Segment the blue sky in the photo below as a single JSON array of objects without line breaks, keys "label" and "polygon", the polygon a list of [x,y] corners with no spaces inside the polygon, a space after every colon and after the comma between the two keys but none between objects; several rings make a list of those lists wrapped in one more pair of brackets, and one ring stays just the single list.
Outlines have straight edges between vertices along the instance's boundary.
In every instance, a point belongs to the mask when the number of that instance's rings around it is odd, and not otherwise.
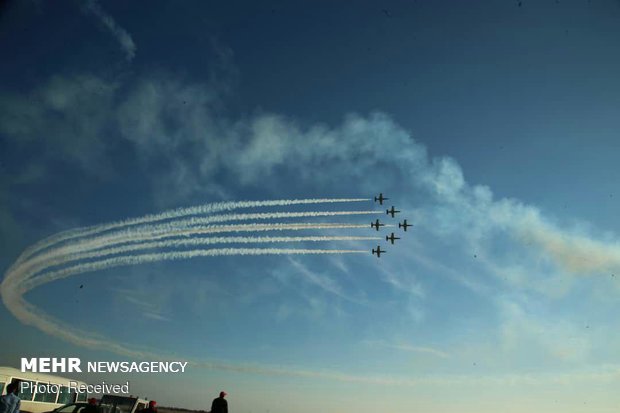
[{"label": "blue sky", "polygon": [[[618,136],[620,4],[614,0],[453,2],[273,2],[224,4],[153,2],[149,4],[112,2],[23,2],[4,5],[0,15],[0,47],[8,63],[0,67],[0,263],[5,273],[27,246],[60,231],[151,214],[182,207],[229,201],[317,198],[370,198],[382,191],[414,226],[379,259],[369,253],[378,241],[340,241],[277,245],[283,248],[364,249],[368,254],[224,256],[146,263],[77,274],[39,286],[24,296],[44,314],[43,322],[13,308],[15,296],[5,281],[0,321],[12,344],[0,357],[1,365],[16,365],[21,356],[79,356],[86,360],[134,360],[137,354],[183,357],[202,365],[181,376],[131,376],[135,391],[165,404],[204,409],[221,389],[227,389],[233,411],[430,411],[569,411],[608,412],[618,408],[620,400],[613,390],[620,382],[618,311],[620,276]],[[295,205],[233,211],[238,213],[380,210],[372,201],[341,204]],[[378,236],[371,228],[301,231],[286,236]],[[312,220],[369,224],[368,215]],[[90,375],[87,381],[113,380],[107,375]],[[60,326],[75,335],[63,335],[48,326]]]}]

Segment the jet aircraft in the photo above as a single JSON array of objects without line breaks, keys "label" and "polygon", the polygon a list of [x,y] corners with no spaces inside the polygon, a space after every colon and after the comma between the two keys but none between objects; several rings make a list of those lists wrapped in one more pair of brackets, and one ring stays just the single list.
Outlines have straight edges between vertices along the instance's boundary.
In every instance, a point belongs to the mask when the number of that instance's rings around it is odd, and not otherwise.
[{"label": "jet aircraft", "polygon": [[396,235],[392,232],[390,236],[386,236],[386,241],[391,241],[392,244],[394,244],[394,241],[401,238],[397,237],[394,236]]},{"label": "jet aircraft", "polygon": [[384,226],[386,224],[381,224],[377,218],[375,222],[371,222],[371,228],[375,228],[377,232],[378,231],[380,226]]},{"label": "jet aircraft", "polygon": [[376,250],[374,249],[372,249],[372,254],[378,255],[377,256],[377,258],[380,258],[380,256],[382,253],[386,253],[386,251],[380,249],[380,245],[378,245]]},{"label": "jet aircraft", "polygon": [[379,201],[380,205],[382,205],[384,200],[388,200],[390,198],[383,197],[383,195],[381,192],[377,198],[375,195],[374,199],[374,203],[375,202]]},{"label": "jet aircraft", "polygon": [[393,219],[395,216],[395,214],[400,212],[402,211],[397,210],[396,211],[394,206],[392,206],[391,209],[386,210],[386,214],[389,215],[391,215]]},{"label": "jet aircraft", "polygon": [[404,223],[399,223],[399,228],[403,228],[405,232],[406,230],[407,232],[407,228],[413,226],[412,224],[408,224],[406,219],[405,218]]}]

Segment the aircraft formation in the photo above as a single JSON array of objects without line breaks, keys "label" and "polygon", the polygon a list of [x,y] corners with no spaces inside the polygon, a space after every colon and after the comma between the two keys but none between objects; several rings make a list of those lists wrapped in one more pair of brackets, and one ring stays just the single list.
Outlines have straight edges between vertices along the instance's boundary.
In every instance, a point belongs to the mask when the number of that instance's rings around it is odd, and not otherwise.
[{"label": "aircraft formation", "polygon": [[[371,227],[377,231],[379,231],[380,227],[384,226],[387,224],[381,223],[379,219],[377,219],[373,222],[370,223]],[[404,219],[402,223],[398,221],[398,228],[402,229],[406,232],[408,228],[414,225],[407,223],[407,219]],[[402,212],[398,210],[397,211],[393,205],[391,208],[386,210],[386,214],[394,219],[396,214]],[[402,239],[396,236],[394,232],[392,232],[391,235],[385,237],[386,241],[394,245],[396,240]],[[374,202],[378,202],[382,206],[384,201],[389,200],[386,196],[385,198],[381,192],[379,195],[374,197]],[[372,254],[376,255],[379,258],[382,254],[387,252],[381,249],[379,244],[376,249],[372,248]]]}]

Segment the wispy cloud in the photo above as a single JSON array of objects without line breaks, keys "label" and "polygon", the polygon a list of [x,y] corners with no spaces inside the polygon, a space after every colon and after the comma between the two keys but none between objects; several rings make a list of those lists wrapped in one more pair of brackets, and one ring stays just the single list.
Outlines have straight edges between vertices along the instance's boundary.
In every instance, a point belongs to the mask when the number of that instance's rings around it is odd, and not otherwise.
[{"label": "wispy cloud", "polygon": [[136,46],[130,34],[116,22],[112,16],[102,9],[102,8],[96,0],[86,0],[83,9],[85,12],[94,15],[115,38],[119,43],[128,61],[132,61],[135,56],[136,50]]},{"label": "wispy cloud", "polygon": [[383,280],[398,290],[399,290],[412,295],[420,299],[425,297],[426,293],[422,285],[410,271],[397,270],[393,268],[386,268],[382,266],[379,271]]},{"label": "wispy cloud", "polygon": [[[20,147],[43,148],[40,154],[32,157],[28,166],[30,170],[38,169],[39,176],[45,177],[47,164],[60,160],[74,163],[84,171],[100,176],[105,175],[110,171],[105,159],[108,139],[102,132],[107,127],[110,115],[113,111],[113,102],[118,83],[87,74],[74,76],[53,76],[43,85],[27,94],[18,95],[8,94],[0,94],[0,133]],[[18,180],[24,178],[23,173],[13,179]]]},{"label": "wispy cloud", "polygon": [[335,280],[327,275],[323,274],[319,274],[312,271],[305,265],[298,260],[289,257],[288,260],[292,265],[295,274],[303,276],[305,280],[327,292],[335,295],[345,300],[359,304],[363,304],[364,302],[345,293]]},{"label": "wispy cloud", "polygon": [[[441,238],[462,241],[460,250],[489,249],[483,242],[493,237],[518,244],[514,254],[521,254],[521,261],[529,259],[534,249],[562,270],[572,273],[594,273],[616,270],[620,264],[618,241],[614,236],[606,238],[558,226],[533,206],[509,199],[494,199],[492,191],[484,186],[468,184],[458,163],[449,158],[429,158],[424,147],[413,140],[409,134],[384,114],[376,113],[366,117],[349,114],[339,126],[331,128],[321,125],[303,128],[293,120],[273,114],[260,114],[246,119],[232,120],[216,116],[220,100],[217,89],[209,84],[180,82],[176,77],[146,77],[123,92],[117,83],[91,76],[75,76],[71,78],[55,77],[46,85],[31,93],[38,99],[25,99],[15,96],[0,96],[2,128],[8,138],[19,138],[21,142],[35,141],[43,134],[54,144],[59,158],[76,159],[83,168],[99,170],[98,164],[103,164],[109,131],[116,131],[126,144],[133,145],[139,162],[148,174],[153,176],[155,190],[168,189],[164,199],[182,199],[205,193],[226,193],[216,175],[224,173],[229,178],[246,185],[256,184],[260,180],[269,179],[275,188],[285,184],[287,174],[274,173],[281,168],[293,172],[310,188],[335,188],[334,182],[354,183],[360,191],[373,191],[377,188],[390,187],[390,181],[405,182],[422,202],[417,204],[405,198],[403,207],[412,211],[412,222]],[[374,174],[374,168],[378,162],[386,166],[384,174],[395,178],[388,180]],[[501,267],[508,263],[488,252],[486,256]],[[172,161],[163,166],[159,161],[163,153]]]},{"label": "wispy cloud", "polygon": [[532,366],[539,360],[551,357],[557,361],[581,364],[588,362],[593,346],[592,342],[593,332],[584,325],[580,326],[569,320],[547,315],[543,315],[532,309],[527,310],[525,306],[529,303],[521,303],[514,298],[498,297],[497,301],[501,322],[499,330],[500,342],[504,349],[514,359],[522,358],[529,359]]},{"label": "wispy cloud", "polygon": [[620,243],[613,239],[605,240],[598,240],[584,234],[565,232],[542,221],[528,222],[519,231],[523,243],[530,243],[535,247],[539,247],[564,270],[576,274],[598,274],[602,273],[606,275],[612,272],[620,270]]},{"label": "wispy cloud", "polygon": [[171,320],[167,317],[166,317],[159,313],[144,312],[143,314],[145,317],[160,321],[169,321]]},{"label": "wispy cloud", "polygon": [[369,345],[398,350],[408,352],[423,354],[429,354],[441,358],[448,358],[451,356],[447,352],[430,347],[426,346],[416,346],[404,343],[390,343],[383,340],[374,341],[370,340],[367,340],[363,342]]},{"label": "wispy cloud", "polygon": [[144,317],[160,321],[169,321],[170,319],[163,315],[164,311],[164,306],[167,300],[160,296],[154,298],[152,292],[148,293],[135,289],[133,290],[121,288],[114,288],[113,291],[115,297],[119,297],[123,300],[137,307],[139,311]]},{"label": "wispy cloud", "polygon": [[[412,220],[416,226],[450,242],[460,241],[459,252],[478,250],[500,268],[510,263],[492,249],[490,239],[504,243],[518,261],[529,261],[533,257],[544,258],[562,272],[573,274],[596,274],[618,270],[620,265],[620,247],[617,235],[601,236],[595,231],[586,231],[557,224],[534,206],[511,199],[495,199],[490,187],[468,184],[458,163],[447,157],[429,158],[425,149],[387,115],[375,113],[365,117],[353,114],[346,116],[341,124],[333,127],[322,125],[302,127],[295,120],[273,114],[263,113],[244,119],[227,119],[217,115],[221,97],[211,84],[183,82],[174,77],[156,76],[146,77],[124,90],[115,83],[91,76],[80,76],[71,78],[56,77],[32,94],[43,99],[32,99],[34,103],[16,96],[0,96],[2,130],[8,137],[34,143],[44,132],[49,142],[55,142],[59,159],[76,158],[84,168],[89,168],[94,159],[104,159],[107,137],[112,130],[136,151],[139,162],[155,183],[153,187],[176,191],[172,197],[168,192],[164,198],[177,200],[205,193],[226,193],[216,176],[223,175],[241,185],[255,185],[267,179],[277,188],[286,184],[289,174],[277,172],[284,170],[295,174],[310,191],[319,188],[334,190],[341,184],[354,184],[357,190],[372,192],[377,188],[391,189],[394,182],[399,182],[398,191],[416,191],[416,202],[405,197],[403,207],[412,211]],[[379,163],[385,167],[381,177],[373,172]],[[164,166],[159,160],[164,153],[171,161]]]},{"label": "wispy cloud", "polygon": [[[89,168],[89,159],[105,159],[107,134],[119,137],[114,143],[137,155],[134,164],[143,169],[157,188],[165,188],[167,199],[176,202],[207,193],[229,193],[220,177],[224,176],[231,188],[259,188],[273,197],[295,177],[295,185],[310,191],[342,191],[351,187],[358,193],[394,190],[403,194],[403,207],[411,211],[415,228],[436,244],[436,248],[414,245],[401,255],[407,264],[417,264],[416,274],[442,275],[492,302],[501,281],[518,291],[534,291],[556,297],[570,292],[570,285],[555,288],[556,280],[579,274],[597,275],[613,271],[620,273],[620,249],[617,235],[561,225],[536,207],[514,199],[496,199],[490,187],[469,184],[455,159],[429,157],[425,148],[386,114],[375,113],[365,116],[350,113],[338,125],[300,125],[296,120],[275,114],[261,113],[241,119],[229,119],[218,115],[219,96],[209,84],[182,82],[179,78],[153,75],[126,87],[93,76],[57,77],[33,92],[34,104],[18,96],[0,96],[0,127],[6,136],[24,146],[44,144],[43,135],[57,148],[52,154],[62,161],[73,160],[81,168]],[[366,301],[347,293],[340,280],[313,270],[300,260],[290,260],[291,267],[302,281],[314,287],[315,294],[306,298],[318,314],[324,314],[325,302],[317,298],[316,290],[344,300],[362,303]],[[519,336],[541,336],[544,331],[556,331],[547,323],[532,326],[530,319],[494,303],[508,315],[501,322],[501,340],[506,349],[517,349]],[[404,272],[389,272],[386,268],[381,274],[386,283],[421,299],[434,293],[423,281]],[[579,338],[567,346],[555,341],[534,346],[566,360],[586,359],[591,352],[589,343]],[[396,343],[394,349],[442,356],[429,347]],[[278,317],[288,318],[295,309],[283,302],[278,311]],[[88,151],[76,150],[79,138],[93,152],[93,156],[84,156]],[[561,328],[563,337],[574,329],[570,324]],[[377,164],[382,166],[382,175],[376,173]],[[171,161],[162,165],[162,156]],[[342,272],[350,271],[342,264]]]}]

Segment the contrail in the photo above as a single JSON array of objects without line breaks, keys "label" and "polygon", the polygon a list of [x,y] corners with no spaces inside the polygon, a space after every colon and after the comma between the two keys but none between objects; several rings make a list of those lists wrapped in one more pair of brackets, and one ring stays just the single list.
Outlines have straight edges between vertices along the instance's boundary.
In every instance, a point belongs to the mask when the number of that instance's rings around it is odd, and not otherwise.
[{"label": "contrail", "polygon": [[[219,212],[245,208],[310,204],[370,201],[363,198],[317,199],[230,202],[179,209],[116,222],[66,231],[50,236],[26,249],[12,266],[8,269],[0,286],[0,295],[7,308],[24,324],[31,325],[48,334],[78,345],[108,350],[118,354],[144,357],[146,353],[73,328],[53,319],[22,298],[27,292],[42,285],[74,275],[114,268],[156,262],[188,259],[200,257],[317,254],[367,254],[368,250],[346,249],[272,248],[202,248],[207,245],[228,244],[253,244],[382,240],[377,236],[321,235],[299,236],[254,236],[250,235],[220,236],[208,236],[212,234],[237,233],[251,233],[273,231],[328,230],[367,228],[366,224],[341,223],[255,222],[302,217],[334,217],[379,214],[383,211],[332,211],[280,212],[217,214]],[[230,365],[214,362],[202,362],[204,366],[244,372],[248,367]],[[246,224],[238,221],[255,221]],[[271,369],[272,373],[278,374],[276,369]],[[264,373],[270,368],[263,368]]]},{"label": "contrail", "polygon": [[135,255],[115,257],[93,262],[79,264],[44,274],[30,280],[5,279],[0,286],[0,293],[5,304],[18,320],[27,325],[33,326],[48,334],[78,345],[112,351],[118,354],[143,357],[144,353],[99,337],[87,332],[74,329],[44,314],[37,308],[23,299],[23,295],[32,289],[47,283],[73,275],[111,268],[159,261],[187,259],[198,257],[236,255],[328,254],[368,253],[364,250],[345,250],[299,249],[254,248],[223,248],[219,249],[200,249]]},{"label": "contrail", "polygon": [[260,201],[244,201],[215,203],[167,211],[157,214],[152,214],[141,217],[128,219],[111,223],[85,227],[64,231],[53,235],[42,240],[27,248],[16,261],[16,264],[26,259],[38,251],[46,248],[53,244],[77,237],[81,237],[98,233],[116,228],[179,218],[185,216],[209,214],[229,210],[248,208],[254,208],[274,206],[285,206],[311,204],[345,203],[352,202],[366,202],[372,200],[368,198],[326,198],[324,199],[298,199],[282,200]]},{"label": "contrail", "polygon": [[173,229],[182,229],[182,228],[219,222],[241,221],[254,220],[264,220],[286,218],[313,217],[349,216],[358,215],[367,215],[381,213],[377,211],[312,211],[308,212],[277,212],[265,213],[216,215],[209,217],[202,217],[180,220],[176,220],[169,223],[145,227],[167,232]]},{"label": "contrail", "polygon": [[59,256],[54,259],[38,260],[33,260],[32,265],[21,267],[20,280],[26,280],[31,278],[41,271],[48,268],[67,264],[74,261],[84,260],[131,252],[141,250],[171,248],[177,248],[185,246],[189,246],[232,243],[274,243],[297,242],[317,242],[340,241],[357,241],[382,240],[382,237],[336,236],[307,236],[305,237],[222,237],[177,239],[171,240],[152,242],[139,243],[85,252],[68,254]]},{"label": "contrail", "polygon": [[[94,245],[89,249],[78,243],[72,244],[47,251],[46,253],[36,256],[24,263],[7,271],[6,279],[21,275],[21,278],[28,278],[40,270],[51,266],[62,265],[68,256],[72,256],[82,251],[95,251],[106,246],[132,242],[141,242],[147,240],[163,239],[178,236],[188,237],[191,235],[210,234],[228,232],[282,231],[287,230],[330,229],[366,228],[366,225],[354,224],[324,223],[319,224],[311,223],[273,223],[269,224],[241,224],[224,226],[198,227],[172,233],[165,233],[154,236],[146,236],[140,237],[138,233],[133,238],[115,242],[107,242],[102,245]],[[356,237],[360,240],[376,240],[378,237]],[[117,254],[122,252],[125,247],[118,247]],[[168,244],[161,244],[162,248]],[[356,238],[354,237],[340,237],[344,238]],[[84,258],[91,258],[95,255]],[[31,275],[24,275],[25,272]]]},{"label": "contrail", "polygon": [[115,243],[126,242],[130,242],[138,234],[144,233],[157,234],[172,234],[184,228],[218,222],[251,220],[252,219],[265,220],[283,218],[335,216],[364,215],[373,214],[377,214],[377,211],[314,211],[310,212],[283,212],[271,213],[216,215],[211,217],[197,218],[186,220],[179,220],[157,225],[148,225],[140,227],[136,229],[128,228],[106,235],[73,242],[65,245],[69,247],[77,245],[81,248],[86,249],[93,243],[99,243],[99,248]]},{"label": "contrail", "polygon": [[[76,274],[89,272],[116,267],[168,260],[176,260],[210,256],[227,255],[262,255],[301,254],[331,254],[368,253],[364,250],[333,250],[311,249],[239,248],[227,248],[225,249],[201,249],[116,257],[89,263],[80,264],[60,270],[47,273],[21,283],[19,279],[9,278],[5,279],[1,286],[0,293],[6,306],[19,320],[28,325],[32,325],[49,334],[67,339],[76,344],[81,344],[80,340],[75,340],[79,335],[68,333],[62,325],[49,325],[49,318],[40,313],[35,307],[23,300],[22,296],[28,291],[49,282]],[[105,346],[100,348],[115,349],[116,345],[110,346],[107,341]]]},{"label": "contrail", "polygon": [[[59,270],[46,273],[33,278],[27,279],[18,288],[20,295],[40,285],[76,274],[101,270],[116,267],[172,260],[177,260],[211,256],[248,255],[277,255],[300,254],[333,254],[368,253],[368,250],[292,249],[262,248],[222,248],[220,249],[197,249],[185,251],[178,251],[143,254],[115,257],[93,262],[80,264]],[[8,289],[16,280],[5,280],[2,285],[2,297],[5,302],[12,300],[7,293]],[[9,285],[5,282],[10,281]]]}]

